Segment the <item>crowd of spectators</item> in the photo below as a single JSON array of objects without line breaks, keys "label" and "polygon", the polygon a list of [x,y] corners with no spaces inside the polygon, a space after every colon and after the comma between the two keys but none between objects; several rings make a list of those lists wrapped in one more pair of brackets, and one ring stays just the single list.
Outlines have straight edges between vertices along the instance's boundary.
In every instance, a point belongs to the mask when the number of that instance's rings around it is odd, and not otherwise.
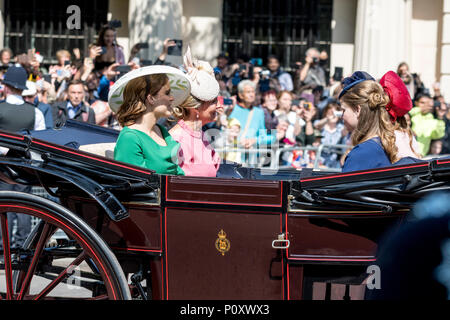
[{"label": "crowd of spectators", "polygon": [[[223,105],[223,112],[218,114],[216,121],[205,126],[204,130],[213,128],[224,134],[214,137],[213,145],[219,149],[229,148],[252,149],[295,147],[317,147],[321,145],[350,145],[349,135],[342,123],[340,103],[337,98],[341,90],[342,73],[329,74],[328,52],[309,47],[303,60],[296,63],[294,68],[288,72],[281,68],[279,58],[273,55],[262,58],[252,58],[242,55],[233,59],[226,53],[221,53],[217,58],[214,73],[220,85],[219,103]],[[89,46],[87,56],[83,57],[78,49],[70,50],[62,49],[56,53],[57,64],[46,67],[42,64],[43,57],[33,49],[25,53],[14,53],[6,47],[0,51],[0,81],[8,68],[14,65],[24,67],[28,76],[27,89],[22,92],[24,100],[31,103],[44,114],[46,129],[61,126],[69,118],[121,130],[107,103],[109,88],[121,76],[128,71],[148,65],[150,61],[140,59],[139,52],[146,44],[138,44],[133,47],[127,62],[122,47],[115,42],[115,29],[109,24],[100,30],[97,42]],[[403,62],[398,65],[397,73],[405,83],[415,106],[406,117],[416,137],[422,156],[445,154],[450,154],[450,112],[437,83],[430,90],[424,86],[419,75],[410,72],[407,63]],[[316,157],[317,149],[306,148],[284,152],[280,158],[281,164],[296,167],[311,167],[317,164],[321,167],[341,168],[345,148],[327,147]],[[153,64],[165,64],[169,47],[176,45],[171,39],[165,39],[161,54]],[[245,161],[245,155],[234,152],[222,153],[222,157],[237,162]],[[0,83],[0,100],[4,99],[4,85]],[[169,129],[174,122],[163,120],[163,124]]]}]

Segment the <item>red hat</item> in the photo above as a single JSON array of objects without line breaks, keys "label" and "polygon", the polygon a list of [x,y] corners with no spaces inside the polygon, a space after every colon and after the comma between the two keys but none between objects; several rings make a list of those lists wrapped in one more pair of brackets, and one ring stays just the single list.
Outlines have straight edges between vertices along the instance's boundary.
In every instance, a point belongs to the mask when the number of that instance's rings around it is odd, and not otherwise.
[{"label": "red hat", "polygon": [[392,71],[388,71],[380,80],[380,84],[388,95],[390,99],[390,103],[386,107],[386,109],[395,122],[398,116],[399,117],[403,116],[407,113],[412,109],[412,101],[409,93],[405,85],[401,79],[396,73]]}]

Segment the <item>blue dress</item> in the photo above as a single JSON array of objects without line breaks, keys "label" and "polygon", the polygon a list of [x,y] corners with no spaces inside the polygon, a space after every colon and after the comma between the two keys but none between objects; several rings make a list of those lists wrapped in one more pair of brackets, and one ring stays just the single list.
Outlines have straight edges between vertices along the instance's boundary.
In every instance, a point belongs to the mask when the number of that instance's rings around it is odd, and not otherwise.
[{"label": "blue dress", "polygon": [[359,144],[353,148],[346,158],[342,171],[343,172],[355,171],[360,170],[366,170],[383,167],[388,167],[393,165],[381,144],[380,137],[376,137]]}]

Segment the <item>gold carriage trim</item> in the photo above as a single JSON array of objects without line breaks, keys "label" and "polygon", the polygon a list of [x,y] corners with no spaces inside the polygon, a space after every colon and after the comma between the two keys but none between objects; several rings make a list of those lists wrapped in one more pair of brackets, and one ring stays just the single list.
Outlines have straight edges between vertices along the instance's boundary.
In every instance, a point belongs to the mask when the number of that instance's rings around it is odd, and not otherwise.
[{"label": "gold carriage trim", "polygon": [[226,238],[226,234],[222,228],[218,234],[219,239],[216,239],[215,244],[216,249],[224,256],[226,252],[228,252],[230,249],[230,241]]}]

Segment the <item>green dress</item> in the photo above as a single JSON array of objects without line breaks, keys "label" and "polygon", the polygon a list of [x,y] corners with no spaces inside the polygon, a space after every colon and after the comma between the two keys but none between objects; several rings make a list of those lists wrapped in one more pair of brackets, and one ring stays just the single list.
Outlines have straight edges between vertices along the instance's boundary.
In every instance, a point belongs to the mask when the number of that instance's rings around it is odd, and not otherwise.
[{"label": "green dress", "polygon": [[121,131],[118,137],[114,151],[114,159],[120,161],[147,168],[153,170],[159,174],[180,175],[184,175],[184,171],[179,167],[177,154],[180,146],[180,144],[174,140],[166,129],[158,124],[167,146],[162,146],[156,143],[152,138],[142,131],[125,127]]}]

